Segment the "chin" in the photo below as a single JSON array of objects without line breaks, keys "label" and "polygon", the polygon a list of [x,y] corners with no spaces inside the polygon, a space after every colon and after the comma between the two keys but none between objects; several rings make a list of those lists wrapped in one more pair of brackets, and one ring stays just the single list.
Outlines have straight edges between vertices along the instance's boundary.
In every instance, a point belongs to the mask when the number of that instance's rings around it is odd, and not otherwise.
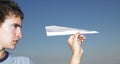
[{"label": "chin", "polygon": [[9,49],[14,50],[16,48],[11,48]]},{"label": "chin", "polygon": [[15,46],[10,46],[12,47],[8,47],[7,49],[14,50],[15,48]]}]

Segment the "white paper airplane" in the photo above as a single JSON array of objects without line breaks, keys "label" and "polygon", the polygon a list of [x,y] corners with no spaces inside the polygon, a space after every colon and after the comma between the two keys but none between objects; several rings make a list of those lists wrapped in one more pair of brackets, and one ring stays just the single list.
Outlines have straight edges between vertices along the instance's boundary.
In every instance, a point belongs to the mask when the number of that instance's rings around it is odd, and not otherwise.
[{"label": "white paper airplane", "polygon": [[46,32],[47,36],[56,36],[63,35],[67,35],[76,34],[74,33],[80,32],[80,34],[89,34],[100,33],[98,31],[94,31],[81,29],[73,28],[65,27],[53,25],[51,26],[46,26],[45,29],[46,27]]}]

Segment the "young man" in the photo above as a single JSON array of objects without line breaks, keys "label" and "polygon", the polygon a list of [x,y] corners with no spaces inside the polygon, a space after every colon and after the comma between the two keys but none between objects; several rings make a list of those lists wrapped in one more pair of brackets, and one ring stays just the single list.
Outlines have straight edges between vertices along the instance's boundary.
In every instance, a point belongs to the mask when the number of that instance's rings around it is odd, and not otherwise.
[{"label": "young man", "polygon": [[[16,56],[12,54],[11,54],[4,49],[13,49],[15,48],[17,43],[22,36],[21,28],[22,24],[22,21],[24,17],[23,13],[17,3],[12,0],[0,0],[0,64],[32,64],[32,62],[28,57],[20,56]],[[73,35],[72,35],[69,37],[67,42],[70,47],[72,51],[72,55],[70,60],[70,64],[80,64],[80,60],[82,56],[83,52],[83,50],[80,45],[82,41],[86,38],[78,33],[77,33]]]}]

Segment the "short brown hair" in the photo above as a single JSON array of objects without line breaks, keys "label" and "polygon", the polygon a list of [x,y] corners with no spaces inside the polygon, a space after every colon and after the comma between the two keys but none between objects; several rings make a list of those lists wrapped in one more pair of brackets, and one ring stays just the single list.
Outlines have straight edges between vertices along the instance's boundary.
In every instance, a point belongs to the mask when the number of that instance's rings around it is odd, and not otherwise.
[{"label": "short brown hair", "polygon": [[16,16],[21,18],[22,21],[24,17],[24,15],[18,4],[14,1],[12,0],[0,0],[0,24],[3,23],[7,16],[15,15]]}]

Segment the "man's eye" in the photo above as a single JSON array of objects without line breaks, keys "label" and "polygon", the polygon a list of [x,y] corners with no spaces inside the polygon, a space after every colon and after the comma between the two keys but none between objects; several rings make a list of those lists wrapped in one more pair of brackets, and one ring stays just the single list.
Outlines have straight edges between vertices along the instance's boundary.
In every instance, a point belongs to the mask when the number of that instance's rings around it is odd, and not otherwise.
[{"label": "man's eye", "polygon": [[12,25],[15,27],[13,28],[17,28],[21,26],[17,24],[16,24]]},{"label": "man's eye", "polygon": [[16,24],[15,23],[14,28],[17,28],[19,26]]}]

